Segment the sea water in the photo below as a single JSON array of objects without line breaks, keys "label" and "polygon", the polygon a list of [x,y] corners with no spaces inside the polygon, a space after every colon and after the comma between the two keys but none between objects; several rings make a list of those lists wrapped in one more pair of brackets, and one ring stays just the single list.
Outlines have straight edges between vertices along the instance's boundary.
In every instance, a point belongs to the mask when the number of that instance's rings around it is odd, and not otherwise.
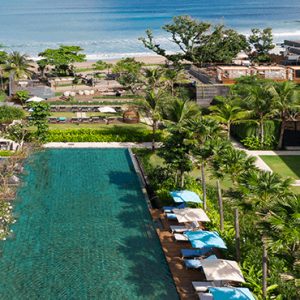
[{"label": "sea water", "polygon": [[[61,44],[74,44],[82,46],[90,59],[105,58],[140,55],[151,55],[137,38],[145,35],[145,30],[149,28],[154,31],[157,42],[163,45],[170,45],[167,34],[160,28],[165,24],[171,21],[173,16],[188,14],[199,19],[212,22],[222,23],[246,34],[254,27],[272,27],[277,43],[286,38],[300,39],[300,0],[161,0],[34,0],[0,0],[0,43],[12,49],[26,53],[34,57],[43,49],[55,47]],[[168,46],[169,50],[175,51],[177,48]]]}]

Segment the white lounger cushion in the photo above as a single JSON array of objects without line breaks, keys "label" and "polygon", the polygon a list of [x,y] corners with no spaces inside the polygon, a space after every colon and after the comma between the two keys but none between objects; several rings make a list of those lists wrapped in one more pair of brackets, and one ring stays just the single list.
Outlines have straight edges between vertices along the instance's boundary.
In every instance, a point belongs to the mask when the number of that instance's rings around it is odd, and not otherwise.
[{"label": "white lounger cushion", "polygon": [[189,229],[185,226],[179,225],[172,225],[171,224],[170,229],[172,233],[176,232],[177,233],[181,233],[186,231]]},{"label": "white lounger cushion", "polygon": [[205,289],[204,291],[206,291],[208,287],[220,287],[222,286],[222,282],[220,281],[208,281],[210,282],[202,281],[193,281],[192,284],[196,292],[203,292],[203,288],[204,289]]},{"label": "white lounger cushion", "polygon": [[203,292],[207,291],[208,287],[214,286],[214,283],[212,282],[205,282],[197,281],[193,281],[192,284],[196,292]]},{"label": "white lounger cushion", "polygon": [[188,239],[184,234],[176,233],[174,235],[175,240],[178,241],[188,241]]},{"label": "white lounger cushion", "polygon": [[213,300],[213,295],[209,293],[198,293],[199,299],[202,300]]}]

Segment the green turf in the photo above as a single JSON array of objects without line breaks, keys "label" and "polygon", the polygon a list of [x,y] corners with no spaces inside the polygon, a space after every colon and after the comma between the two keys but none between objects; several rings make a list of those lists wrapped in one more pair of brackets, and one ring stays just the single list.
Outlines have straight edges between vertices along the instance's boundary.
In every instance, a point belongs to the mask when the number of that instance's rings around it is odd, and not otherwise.
[{"label": "green turf", "polygon": [[294,155],[283,155],[281,156],[260,156],[273,171],[279,174],[283,177],[290,177],[294,179],[299,179],[300,177],[300,156]]}]

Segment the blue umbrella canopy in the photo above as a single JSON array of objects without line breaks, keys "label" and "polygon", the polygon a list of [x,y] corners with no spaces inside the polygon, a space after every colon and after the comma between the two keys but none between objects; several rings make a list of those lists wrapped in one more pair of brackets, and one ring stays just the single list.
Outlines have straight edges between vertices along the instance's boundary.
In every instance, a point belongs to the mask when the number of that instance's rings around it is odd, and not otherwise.
[{"label": "blue umbrella canopy", "polygon": [[213,294],[213,299],[216,300],[255,300],[255,299],[252,294],[248,288],[240,288],[216,287],[209,287],[209,291]]},{"label": "blue umbrella canopy", "polygon": [[213,231],[214,232],[208,231],[187,231],[185,234],[188,238],[193,248],[205,248],[209,247],[214,248],[227,249],[227,247],[222,239],[217,232]]},{"label": "blue umbrella canopy", "polygon": [[180,203],[181,202],[189,202],[198,203],[202,203],[202,201],[196,193],[191,191],[186,190],[182,190],[180,191],[174,191],[170,192],[170,193],[173,198],[174,202]]}]

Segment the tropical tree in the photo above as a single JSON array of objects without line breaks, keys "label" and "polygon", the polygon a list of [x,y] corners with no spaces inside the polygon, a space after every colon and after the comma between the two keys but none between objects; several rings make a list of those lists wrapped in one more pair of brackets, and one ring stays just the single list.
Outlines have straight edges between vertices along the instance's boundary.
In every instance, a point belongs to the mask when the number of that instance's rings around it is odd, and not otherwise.
[{"label": "tropical tree", "polygon": [[268,238],[267,241],[269,246],[275,253],[279,253],[291,256],[295,259],[300,259],[300,232],[299,228],[300,218],[300,199],[298,195],[290,195],[290,196],[281,198],[280,201],[276,201],[270,210],[265,214],[263,216],[261,223],[260,223],[265,233]]},{"label": "tropical tree", "polygon": [[145,101],[144,100],[142,104],[142,108],[145,112],[147,117],[151,120],[152,132],[152,149],[154,152],[155,148],[155,141],[157,126],[158,121],[161,119],[161,104],[165,96],[165,94],[163,90],[159,89],[156,90],[152,89],[146,92]]},{"label": "tropical tree", "polygon": [[14,79],[14,80],[18,80],[24,77],[28,77],[30,78],[32,76],[33,72],[31,63],[33,63],[33,61],[29,59],[27,55],[26,54],[22,54],[16,51],[11,52],[13,53],[8,54],[4,68],[4,71],[10,74],[11,74]]},{"label": "tropical tree", "polygon": [[46,66],[50,66],[54,67],[54,70],[57,75],[61,75],[65,76],[74,74],[74,63],[83,62],[86,60],[86,55],[81,53],[84,50],[78,46],[70,46],[62,45],[56,49],[46,49],[38,55],[42,58],[37,62],[40,68],[44,70]]},{"label": "tropical tree", "polygon": [[15,97],[14,98],[18,101],[19,101],[23,106],[26,101],[27,100],[30,98],[30,94],[29,91],[25,90],[20,90],[15,93]]},{"label": "tropical tree", "polygon": [[262,146],[264,142],[264,122],[269,118],[275,114],[274,98],[270,90],[270,84],[266,83],[265,83],[255,85],[251,86],[251,85],[246,86],[246,91],[247,95],[245,99],[245,106],[249,111],[249,113],[253,115],[254,120],[258,125],[260,142]]},{"label": "tropical tree", "polygon": [[289,189],[291,183],[292,183],[291,179],[282,179],[278,174],[259,170],[256,170],[252,168],[245,168],[243,172],[242,172],[237,176],[239,185],[239,189],[244,196],[244,204],[253,210],[257,211],[265,212],[276,203],[279,203],[278,199],[281,199],[291,193]]},{"label": "tropical tree", "polygon": [[191,172],[193,165],[190,158],[190,147],[185,141],[189,134],[189,133],[184,127],[174,126],[168,129],[169,133],[164,142],[162,146],[158,151],[158,155],[163,158],[166,163],[173,169],[176,170],[176,180],[179,174],[180,187],[183,188],[184,186],[184,177],[186,172]]},{"label": "tropical tree", "polygon": [[30,102],[27,106],[31,109],[30,120],[30,125],[36,126],[37,129],[35,133],[37,141],[43,142],[46,140],[48,131],[48,118],[50,115],[50,106],[48,103],[44,102]]},{"label": "tropical tree", "polygon": [[182,69],[178,68],[168,68],[165,70],[164,77],[164,81],[166,82],[167,86],[170,90],[172,96],[176,95],[175,94],[175,88],[174,90],[175,83],[182,81],[185,79],[185,75]]},{"label": "tropical tree", "polygon": [[26,122],[22,122],[8,127],[6,131],[7,131],[7,137],[12,140],[19,144],[19,150],[23,148],[24,143],[27,138],[28,140],[30,133],[29,135],[28,125]]},{"label": "tropical tree", "polygon": [[210,117],[211,117],[218,121],[222,124],[226,126],[228,141],[230,138],[231,126],[232,124],[236,124],[240,122],[249,116],[249,112],[245,110],[239,105],[236,104],[236,102],[229,98],[222,97],[218,97],[218,104],[210,106],[209,109],[211,112]]},{"label": "tropical tree", "polygon": [[275,44],[273,44],[273,40],[272,29],[270,28],[266,28],[262,30],[261,30],[257,28],[253,28],[255,29],[251,29],[251,34],[248,39],[250,44],[252,45],[255,51],[252,55],[254,61],[260,62],[260,63],[264,62],[268,62],[271,60],[269,52],[275,47]]},{"label": "tropical tree", "polygon": [[155,89],[160,88],[164,86],[163,78],[164,72],[165,74],[165,69],[161,67],[158,67],[154,68],[146,68],[143,70],[144,84],[146,85],[147,89]]},{"label": "tropical tree", "polygon": [[112,68],[112,64],[106,62],[101,60],[98,60],[97,62],[93,64],[94,69],[100,71],[107,70],[109,74],[109,70]]},{"label": "tropical tree", "polygon": [[185,100],[175,97],[171,97],[166,102],[162,108],[161,107],[163,119],[170,123],[175,124],[184,124],[189,120],[196,118],[200,115],[200,110],[199,106],[196,102],[187,100]]},{"label": "tropical tree", "polygon": [[232,147],[222,149],[218,154],[214,156],[212,161],[212,165],[215,175],[219,178],[224,178],[225,175],[229,175],[232,181],[235,186],[238,182],[238,178],[248,170],[254,169],[256,167],[254,166],[255,158],[253,157],[248,157],[244,151],[236,149]]},{"label": "tropical tree", "polygon": [[197,65],[201,65],[205,63],[231,63],[232,59],[242,50],[247,50],[249,45],[245,36],[240,34],[233,30],[225,28],[224,25],[214,25],[194,19],[189,16],[178,16],[173,18],[173,23],[164,25],[163,29],[171,35],[172,42],[179,48],[176,54],[169,54],[167,50],[162,48],[159,44],[155,42],[153,34],[151,30],[146,31],[147,38],[140,38],[145,47],[164,57],[173,62],[174,65],[180,65],[181,62],[185,60],[189,61]]},{"label": "tropical tree", "polygon": [[138,62],[133,58],[124,58],[116,63],[111,71],[119,75],[117,79],[118,82],[125,87],[130,89],[132,93],[136,93],[139,87],[143,84],[142,79],[142,68],[143,64],[139,62]]},{"label": "tropical tree", "polygon": [[292,118],[295,111],[299,113],[300,105],[300,94],[298,86],[295,83],[288,81],[280,83],[276,83],[270,86],[270,91],[274,98],[274,107],[276,112],[279,116],[281,120],[281,125],[279,139],[277,147],[279,149],[281,149],[283,145],[283,137],[286,125],[286,121]]}]

